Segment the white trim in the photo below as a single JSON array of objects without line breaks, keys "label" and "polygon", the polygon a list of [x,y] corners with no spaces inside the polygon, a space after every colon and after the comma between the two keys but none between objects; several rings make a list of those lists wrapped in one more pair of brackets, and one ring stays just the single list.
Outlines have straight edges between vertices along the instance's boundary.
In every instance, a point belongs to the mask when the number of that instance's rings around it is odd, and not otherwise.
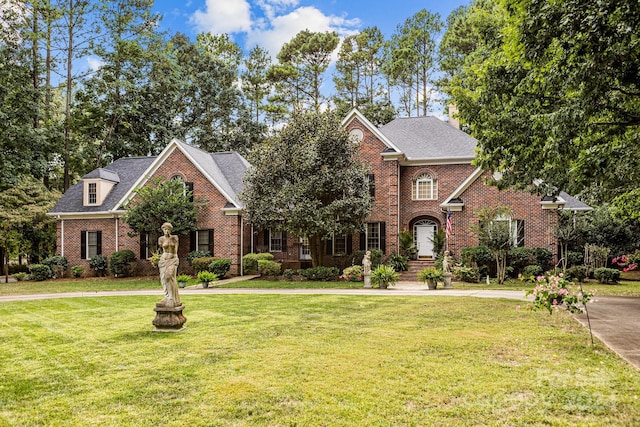
[{"label": "white trim", "polygon": [[371,123],[361,112],[354,108],[348,113],[341,123],[342,127],[346,129],[347,125],[355,118],[356,118],[377,138],[384,144],[389,148],[393,148],[396,152],[391,154],[402,154],[402,151],[385,136],[380,132],[378,128]]},{"label": "white trim", "polygon": [[64,219],[60,219],[61,225],[61,256],[64,256],[65,254],[65,242],[64,235],[65,237],[64,228]]},{"label": "white trim", "polygon": [[118,209],[132,198],[135,190],[145,185],[148,180],[152,177],[159,168],[177,148],[185,155],[185,156],[207,179],[225,198],[237,208],[241,208],[231,196],[225,191],[221,187],[193,157],[184,148],[182,144],[185,144],[177,139],[173,139],[157,157],[147,169],[138,179],[130,189],[116,204],[113,209]]},{"label": "white trim", "polygon": [[117,218],[114,218],[115,224],[115,248],[117,252],[119,249],[119,218],[115,217]]},{"label": "white trim", "polygon": [[483,171],[479,166],[464,180],[444,202],[440,204],[440,207],[444,209],[449,209],[453,211],[461,211],[464,204],[454,203],[450,203],[452,199],[458,198],[482,175]]},{"label": "white trim", "polygon": [[68,220],[77,219],[95,219],[118,218],[124,216],[127,212],[122,210],[117,212],[111,211],[89,212],[78,212],[56,213],[47,213],[46,216],[53,216],[60,220],[65,219],[70,219]]}]

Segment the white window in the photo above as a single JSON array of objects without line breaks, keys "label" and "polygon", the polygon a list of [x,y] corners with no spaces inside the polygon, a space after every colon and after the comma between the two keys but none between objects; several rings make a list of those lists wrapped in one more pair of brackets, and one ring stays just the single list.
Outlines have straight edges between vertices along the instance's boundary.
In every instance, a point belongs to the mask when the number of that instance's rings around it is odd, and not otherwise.
[{"label": "white window", "polygon": [[380,240],[381,234],[380,223],[367,223],[366,234],[366,250],[381,249],[381,245]]},{"label": "white window", "polygon": [[154,234],[149,233],[141,234],[141,259],[149,259],[154,253],[158,251],[158,236],[155,232]]},{"label": "white window", "polygon": [[87,259],[91,259],[94,256],[98,255],[98,245],[99,241],[98,236],[98,231],[87,231],[86,245],[86,249]]},{"label": "white window", "polygon": [[88,204],[92,205],[97,204],[97,183],[88,183]]},{"label": "white window", "polygon": [[283,240],[282,231],[278,231],[270,230],[269,249],[270,252],[282,252],[282,246]]},{"label": "white window", "polygon": [[307,237],[303,237],[301,238],[300,239],[300,259],[306,260],[310,260],[311,258],[311,253],[309,240]]},{"label": "white window", "polygon": [[419,177],[413,181],[412,190],[412,200],[433,200],[437,199],[437,180],[433,179],[430,175],[424,174]]},{"label": "white window", "polygon": [[196,250],[201,251],[209,251],[212,243],[210,240],[211,234],[211,230],[199,230],[195,232],[195,237],[196,241],[195,244]]},{"label": "white window", "polygon": [[348,253],[347,250],[347,236],[333,236],[333,240],[332,245],[333,249],[332,254],[335,255],[344,255]]},{"label": "white window", "polygon": [[517,247],[524,246],[524,220],[519,220],[513,219],[508,215],[499,215],[491,222],[489,232],[490,234],[494,228],[498,232],[504,232],[509,234],[512,246]]}]

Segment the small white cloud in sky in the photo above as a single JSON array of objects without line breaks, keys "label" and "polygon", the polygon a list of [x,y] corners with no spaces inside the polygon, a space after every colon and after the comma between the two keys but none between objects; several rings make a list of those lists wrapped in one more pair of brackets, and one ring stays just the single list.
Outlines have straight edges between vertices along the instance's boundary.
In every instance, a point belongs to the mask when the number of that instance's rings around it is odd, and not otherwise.
[{"label": "small white cloud in sky", "polygon": [[250,6],[247,0],[206,0],[206,8],[204,12],[198,9],[191,17],[200,31],[209,32],[215,34],[226,33],[245,32],[251,30]]},{"label": "small white cloud in sky", "polygon": [[106,64],[99,58],[95,57],[87,57],[86,59],[88,68],[93,71],[97,71],[98,70],[103,66]]}]

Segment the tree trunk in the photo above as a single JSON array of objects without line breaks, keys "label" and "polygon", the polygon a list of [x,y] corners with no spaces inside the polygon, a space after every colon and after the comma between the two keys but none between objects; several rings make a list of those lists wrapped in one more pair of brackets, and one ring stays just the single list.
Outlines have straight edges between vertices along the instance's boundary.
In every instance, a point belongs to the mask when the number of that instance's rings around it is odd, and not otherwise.
[{"label": "tree trunk", "polygon": [[317,235],[309,236],[309,241],[312,260],[312,266],[315,267],[321,266],[323,265],[326,241],[321,239],[321,236]]}]

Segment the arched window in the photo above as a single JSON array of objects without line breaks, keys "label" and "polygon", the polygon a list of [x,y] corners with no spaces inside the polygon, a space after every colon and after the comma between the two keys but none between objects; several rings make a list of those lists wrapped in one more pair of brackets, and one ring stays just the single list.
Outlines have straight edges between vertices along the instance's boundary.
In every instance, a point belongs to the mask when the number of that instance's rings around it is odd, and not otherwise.
[{"label": "arched window", "polygon": [[412,200],[433,200],[437,199],[437,180],[433,179],[430,174],[423,174],[417,178],[413,181],[412,190]]}]

